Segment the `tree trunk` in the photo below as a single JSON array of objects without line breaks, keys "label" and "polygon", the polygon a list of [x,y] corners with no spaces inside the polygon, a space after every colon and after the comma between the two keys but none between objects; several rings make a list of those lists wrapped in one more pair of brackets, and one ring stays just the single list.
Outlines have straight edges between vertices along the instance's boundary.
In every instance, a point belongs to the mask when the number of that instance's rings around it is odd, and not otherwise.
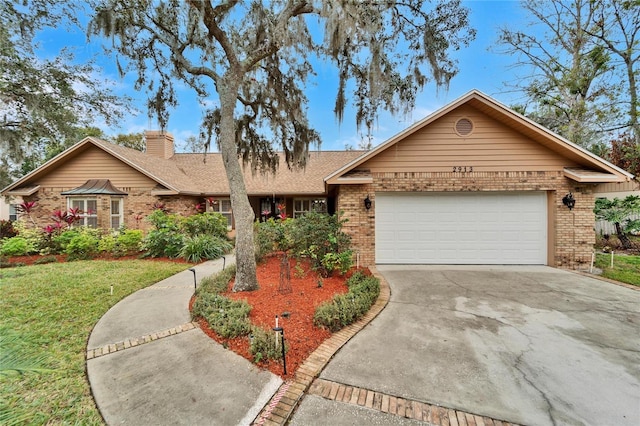
[{"label": "tree trunk", "polygon": [[237,153],[235,138],[234,112],[239,84],[239,77],[229,77],[224,79],[219,88],[221,107],[221,113],[219,143],[229,185],[231,202],[236,228],[236,275],[233,291],[247,291],[256,290],[258,286],[256,271],[255,252],[253,234],[253,224],[255,216],[249,201],[243,174]]},{"label": "tree trunk", "polygon": [[625,250],[631,249],[632,245],[631,242],[628,237],[624,232],[620,223],[615,221],[614,225],[615,225],[617,235],[622,245]]},{"label": "tree trunk", "polygon": [[640,145],[640,124],[638,121],[638,111],[637,106],[640,101],[638,99],[636,81],[636,75],[633,69],[633,66],[630,62],[630,58],[625,55],[624,58],[627,70],[627,75],[629,83],[630,104],[631,106],[629,111],[630,115],[630,126],[632,130],[632,136],[637,146]]}]

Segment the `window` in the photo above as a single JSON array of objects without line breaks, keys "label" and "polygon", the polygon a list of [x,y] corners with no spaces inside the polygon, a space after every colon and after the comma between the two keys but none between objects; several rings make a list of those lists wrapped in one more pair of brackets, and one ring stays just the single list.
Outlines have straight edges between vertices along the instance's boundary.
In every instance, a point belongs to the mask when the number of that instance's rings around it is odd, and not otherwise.
[{"label": "window", "polygon": [[322,198],[317,198],[315,199],[309,198],[307,199],[294,199],[294,208],[293,217],[296,218],[301,216],[310,211],[321,213],[327,213],[327,204],[326,199]]},{"label": "window", "polygon": [[233,217],[230,199],[215,199],[213,200],[208,200],[208,211],[217,212],[221,214],[227,219],[228,229],[232,229],[233,221]]},{"label": "window", "polygon": [[82,198],[84,199],[77,198],[73,198],[69,200],[69,207],[74,209],[78,209],[78,213],[81,219],[75,224],[80,226],[84,225],[93,228],[97,227],[97,198]]},{"label": "window", "polygon": [[16,204],[10,204],[9,207],[9,221],[16,221],[18,218],[18,205]]},{"label": "window", "polygon": [[111,198],[110,224],[112,229],[119,229],[123,222],[123,214],[122,210],[123,200],[122,198]]},{"label": "window", "polygon": [[284,205],[284,200],[280,198],[261,198],[260,201],[260,216],[265,220],[271,217],[277,217],[281,212],[279,206]]}]

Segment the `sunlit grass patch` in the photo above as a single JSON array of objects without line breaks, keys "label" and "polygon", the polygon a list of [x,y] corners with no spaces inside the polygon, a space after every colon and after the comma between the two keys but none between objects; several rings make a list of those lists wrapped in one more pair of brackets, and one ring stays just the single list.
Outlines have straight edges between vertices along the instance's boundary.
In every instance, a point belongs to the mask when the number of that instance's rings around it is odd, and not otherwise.
[{"label": "sunlit grass patch", "polygon": [[85,373],[85,359],[86,343],[93,327],[109,308],[128,295],[187,268],[189,264],[138,260],[120,261],[84,261],[38,265],[0,270],[0,334],[12,334],[20,338],[8,348],[26,359],[37,356],[39,366],[49,371],[0,374],[0,420],[4,414],[11,417],[0,422],[7,425],[14,417],[27,416],[23,424],[102,424],[102,420],[91,396]]},{"label": "sunlit grass patch", "polygon": [[613,267],[611,267],[611,254],[605,253],[597,253],[595,266],[603,270],[602,276],[607,278],[626,283],[640,286],[640,256],[635,256],[618,254],[614,254]]}]

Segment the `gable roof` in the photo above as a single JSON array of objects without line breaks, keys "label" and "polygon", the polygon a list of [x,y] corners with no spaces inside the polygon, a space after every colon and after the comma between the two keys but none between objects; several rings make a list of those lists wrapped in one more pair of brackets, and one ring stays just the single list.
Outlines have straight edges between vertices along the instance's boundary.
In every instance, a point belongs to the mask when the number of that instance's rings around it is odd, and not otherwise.
[{"label": "gable roof", "polygon": [[325,180],[328,184],[351,183],[366,183],[371,181],[371,177],[363,176],[345,176],[352,170],[411,135],[419,131],[445,115],[466,104],[555,152],[559,155],[581,165],[581,168],[565,169],[565,176],[579,182],[623,182],[632,179],[633,175],[560,136],[509,108],[492,98],[477,90],[473,90],[433,113],[392,137],[372,150],[364,154],[327,176]]},{"label": "gable roof", "polygon": [[[220,153],[194,154],[175,154],[168,159],[158,157],[92,137],[87,137],[68,149],[2,190],[1,194],[14,195],[33,193],[38,178],[45,175],[57,166],[77,156],[90,147],[97,147],[159,184],[152,192],[157,195],[224,195],[229,193],[229,187]],[[306,169],[290,170],[286,165],[283,154],[280,153],[280,166],[275,175],[254,174],[248,166],[244,172],[247,190],[250,195],[255,195],[279,193],[302,194],[325,194],[324,177],[361,155],[363,151],[314,151],[309,153]]]}]

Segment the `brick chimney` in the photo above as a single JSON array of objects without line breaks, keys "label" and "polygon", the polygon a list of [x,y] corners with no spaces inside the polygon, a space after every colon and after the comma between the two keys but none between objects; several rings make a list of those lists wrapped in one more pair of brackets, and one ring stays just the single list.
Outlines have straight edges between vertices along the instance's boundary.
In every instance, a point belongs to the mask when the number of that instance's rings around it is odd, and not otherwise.
[{"label": "brick chimney", "polygon": [[146,153],[153,156],[166,159],[171,158],[174,154],[174,139],[172,135],[164,131],[156,130],[145,130]]}]

